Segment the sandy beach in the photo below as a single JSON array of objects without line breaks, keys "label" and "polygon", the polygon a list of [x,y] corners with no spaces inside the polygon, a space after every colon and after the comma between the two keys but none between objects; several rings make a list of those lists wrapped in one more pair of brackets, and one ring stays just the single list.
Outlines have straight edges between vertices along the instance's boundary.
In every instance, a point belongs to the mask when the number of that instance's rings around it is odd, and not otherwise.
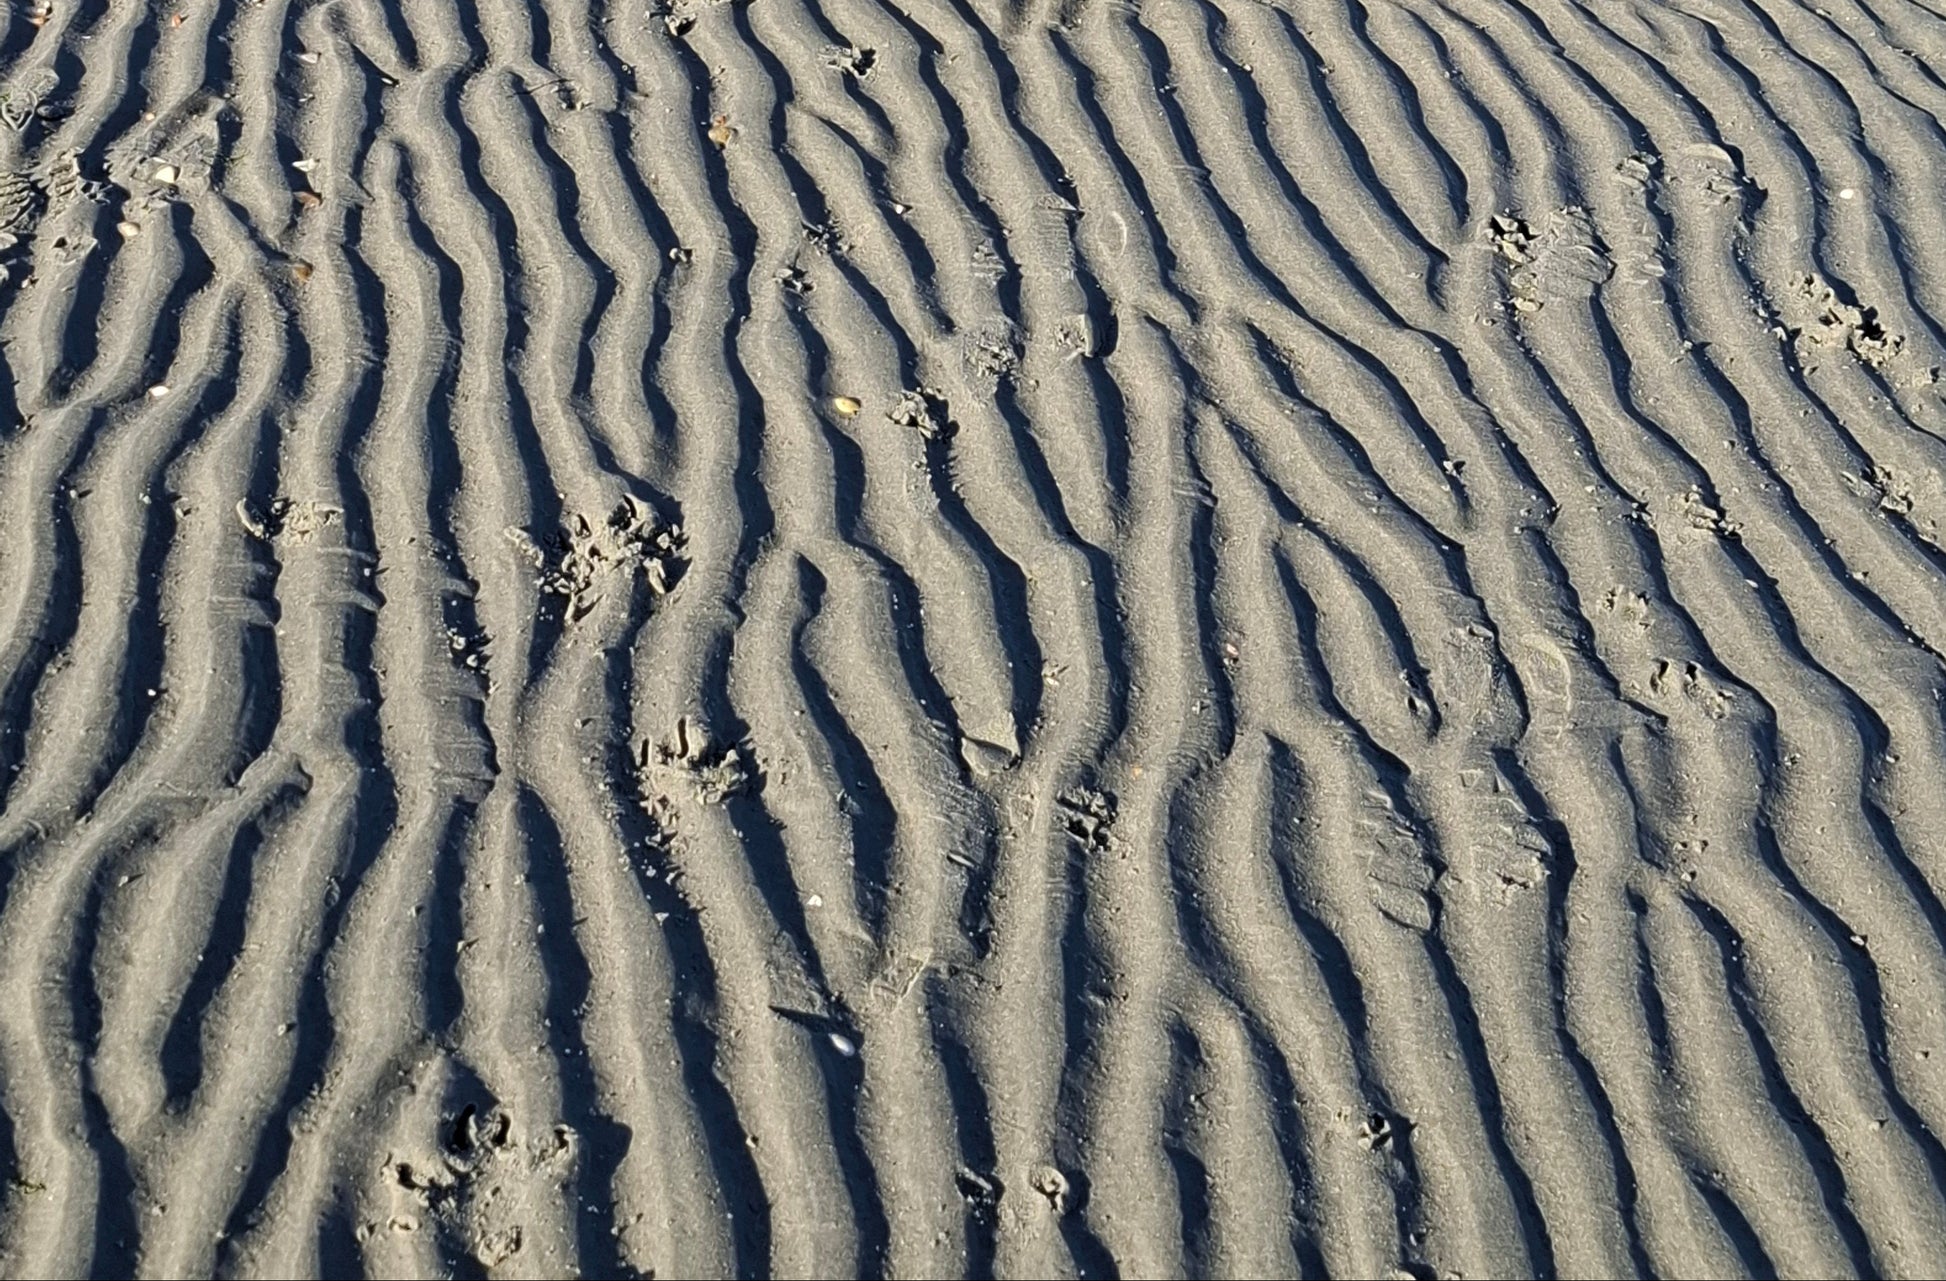
[{"label": "sandy beach", "polygon": [[1937,0],[462,0],[458,0],[11,0],[0,38],[0,1276],[1938,1277],[1946,1260],[1946,17]]}]

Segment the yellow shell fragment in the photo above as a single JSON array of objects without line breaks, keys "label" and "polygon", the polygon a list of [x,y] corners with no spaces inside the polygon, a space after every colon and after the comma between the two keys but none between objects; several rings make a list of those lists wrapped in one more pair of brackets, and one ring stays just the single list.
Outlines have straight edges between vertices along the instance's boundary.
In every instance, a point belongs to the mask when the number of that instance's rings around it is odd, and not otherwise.
[{"label": "yellow shell fragment", "polygon": [[833,410],[839,414],[846,417],[856,416],[862,409],[862,402],[853,397],[844,395],[833,396],[830,403]]}]

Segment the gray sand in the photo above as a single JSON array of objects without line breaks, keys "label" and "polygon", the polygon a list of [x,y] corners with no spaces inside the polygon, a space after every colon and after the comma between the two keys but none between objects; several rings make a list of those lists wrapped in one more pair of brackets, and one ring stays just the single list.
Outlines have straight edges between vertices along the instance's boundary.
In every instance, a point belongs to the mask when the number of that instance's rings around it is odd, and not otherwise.
[{"label": "gray sand", "polygon": [[174,0],[18,0],[0,23],[0,1255],[5,1276],[568,1275],[1941,1275],[1946,1265],[1946,413],[1946,16],[1924,0],[1138,0]]}]

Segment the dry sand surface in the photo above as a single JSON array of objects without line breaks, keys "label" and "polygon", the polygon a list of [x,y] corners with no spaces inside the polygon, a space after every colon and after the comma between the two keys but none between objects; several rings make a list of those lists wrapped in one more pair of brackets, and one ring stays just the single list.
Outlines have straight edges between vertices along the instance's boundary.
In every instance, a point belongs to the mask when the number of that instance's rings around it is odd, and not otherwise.
[{"label": "dry sand surface", "polygon": [[11,0],[0,48],[0,1273],[30,1275],[1933,1275],[1946,1269],[1946,402],[1946,14],[1935,0],[62,0]]}]

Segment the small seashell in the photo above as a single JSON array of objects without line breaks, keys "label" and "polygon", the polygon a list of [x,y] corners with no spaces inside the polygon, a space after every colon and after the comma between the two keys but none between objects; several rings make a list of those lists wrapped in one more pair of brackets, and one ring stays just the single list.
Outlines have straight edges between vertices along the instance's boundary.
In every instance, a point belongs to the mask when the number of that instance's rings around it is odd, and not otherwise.
[{"label": "small seashell", "polygon": [[117,231],[125,239],[132,239],[140,233],[141,227],[136,222],[124,220],[117,223]]},{"label": "small seashell", "polygon": [[708,132],[709,139],[720,148],[726,147],[729,141],[735,136],[736,130],[729,124],[727,116],[719,114],[712,119],[711,127]]},{"label": "small seashell", "polygon": [[267,540],[271,534],[267,523],[246,497],[238,500],[235,510],[239,520],[245,530],[254,537]]},{"label": "small seashell", "polygon": [[299,260],[292,263],[290,270],[291,276],[296,283],[302,284],[308,281],[313,274],[314,268],[310,263]]},{"label": "small seashell", "polygon": [[842,1056],[848,1058],[855,1057],[858,1052],[857,1046],[849,1037],[834,1031],[827,1034],[830,1045]]},{"label": "small seashell", "polygon": [[156,167],[151,176],[154,182],[165,185],[175,185],[179,177],[179,170],[174,164],[161,164]]},{"label": "small seashell", "polygon": [[159,383],[150,387],[146,393],[150,398],[158,400],[165,397],[170,394],[171,388],[166,384]]},{"label": "small seashell", "polygon": [[314,158],[304,158],[293,162],[291,167],[299,172],[308,173],[316,169],[320,162]]},{"label": "small seashell", "polygon": [[306,50],[301,51],[294,55],[296,60],[307,65],[315,65],[319,60],[319,55],[313,51]]},{"label": "small seashell", "polygon": [[295,202],[303,209],[313,209],[319,207],[321,200],[317,194],[307,190],[299,190],[294,193]]},{"label": "small seashell", "polygon": [[181,12],[176,12],[171,15],[170,24],[173,28],[179,28],[184,22],[186,18],[185,14]]},{"label": "small seashell", "polygon": [[862,409],[862,402],[853,397],[845,395],[839,395],[833,397],[830,403],[833,410],[842,416],[849,417],[857,415]]}]

